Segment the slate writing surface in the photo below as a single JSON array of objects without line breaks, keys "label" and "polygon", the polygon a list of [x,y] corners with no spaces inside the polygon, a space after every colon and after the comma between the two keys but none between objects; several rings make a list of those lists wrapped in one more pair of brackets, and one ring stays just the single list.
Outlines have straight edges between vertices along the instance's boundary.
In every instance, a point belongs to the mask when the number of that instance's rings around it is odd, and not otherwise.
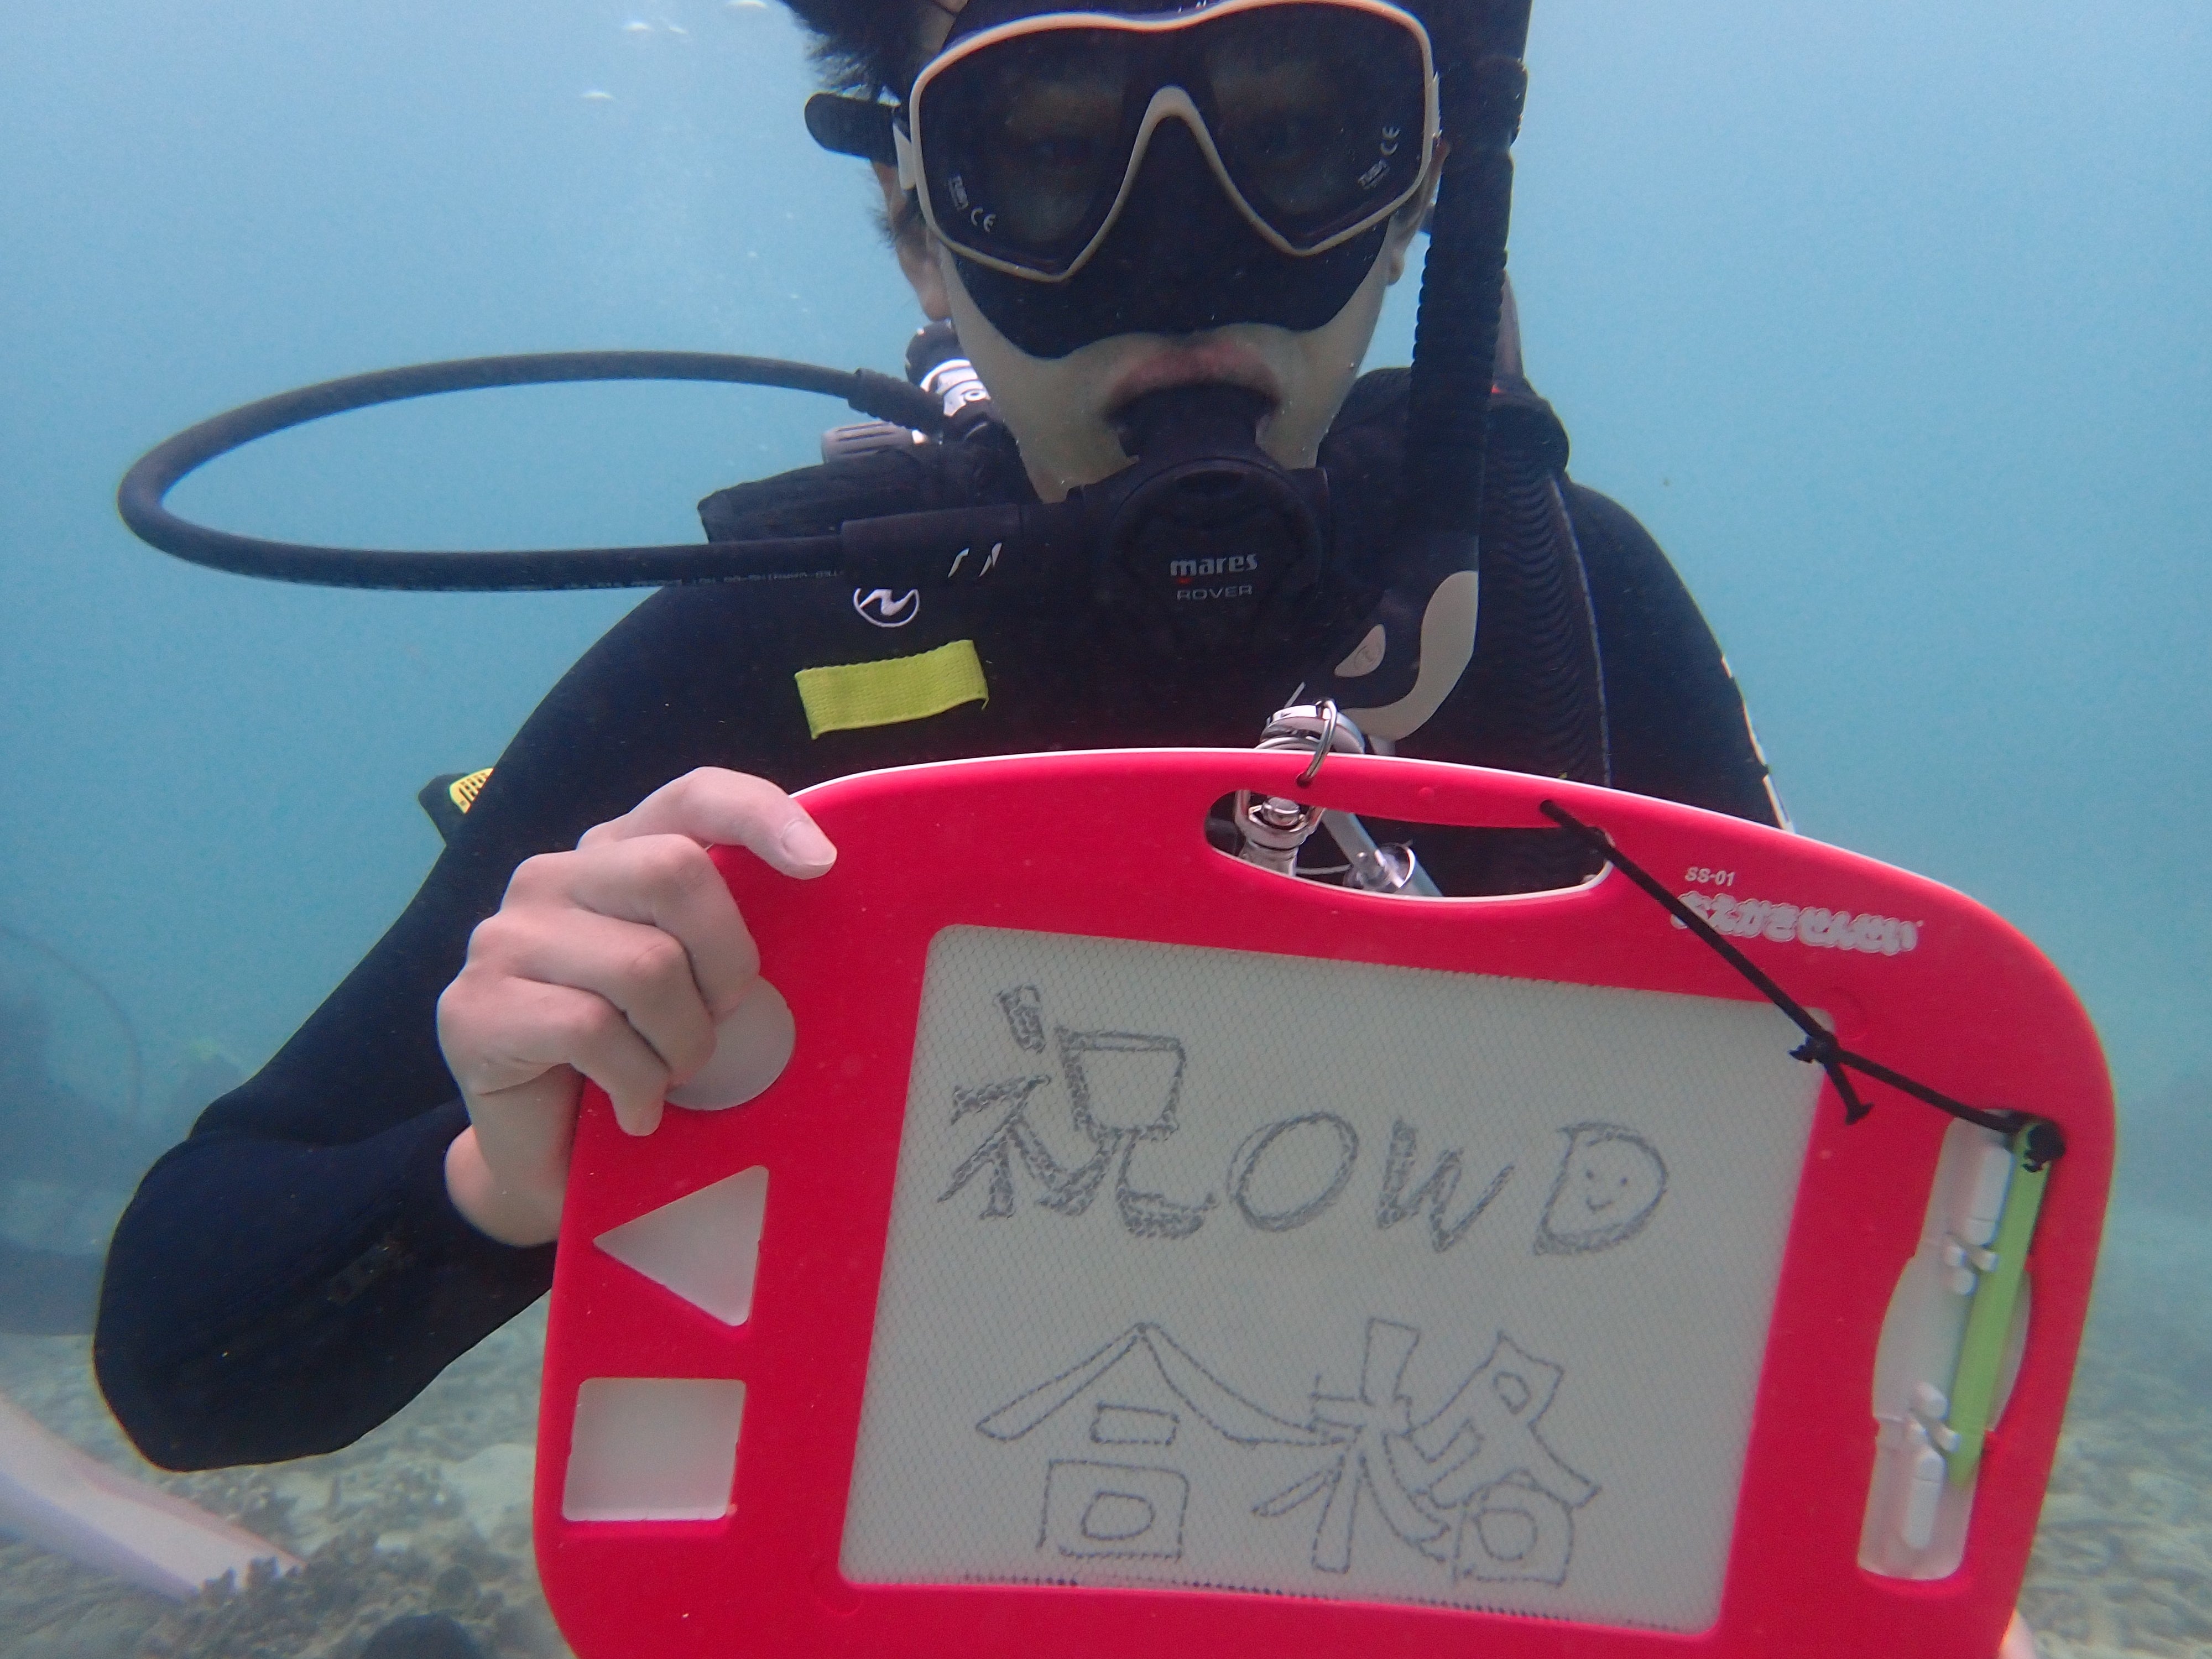
[{"label": "slate writing surface", "polygon": [[954,927],[932,944],[841,1565],[855,1582],[1135,1583],[1485,1607],[1691,1632],[1716,1619],[1757,1375],[1820,1074],[1788,1058],[1786,1034],[1765,1005],[1050,934]]}]

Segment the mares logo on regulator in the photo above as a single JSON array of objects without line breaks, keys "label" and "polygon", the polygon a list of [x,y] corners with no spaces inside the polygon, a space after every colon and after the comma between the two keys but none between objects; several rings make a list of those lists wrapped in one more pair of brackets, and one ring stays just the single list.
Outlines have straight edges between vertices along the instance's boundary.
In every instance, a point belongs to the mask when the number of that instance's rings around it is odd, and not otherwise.
[{"label": "mares logo on regulator", "polygon": [[1317,586],[1324,558],[1328,483],[1320,469],[1286,470],[1260,448],[1255,432],[1268,405],[1263,395],[1241,387],[1201,385],[1167,389],[1135,400],[1115,417],[1121,444],[1139,459],[1105,482],[1076,493],[1098,527],[1094,580],[1098,598],[1157,635],[1181,644],[1197,639],[1221,643],[1261,633],[1288,633]]},{"label": "mares logo on regulator", "polygon": [[[1255,583],[1237,579],[1258,573],[1262,560],[1257,554],[1214,558],[1177,559],[1170,562],[1170,573],[1176,585],[1173,598],[1178,603],[1206,602],[1247,598],[1255,594]],[[1206,585],[1208,578],[1218,585]]]}]

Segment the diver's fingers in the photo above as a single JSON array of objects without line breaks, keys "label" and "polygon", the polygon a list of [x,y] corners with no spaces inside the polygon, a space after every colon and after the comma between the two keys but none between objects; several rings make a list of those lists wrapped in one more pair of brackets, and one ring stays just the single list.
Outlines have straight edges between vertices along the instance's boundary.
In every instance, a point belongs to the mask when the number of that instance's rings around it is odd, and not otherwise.
[{"label": "diver's fingers", "polygon": [[802,878],[822,875],[835,861],[836,849],[812,819],[792,797],[763,779],[719,768],[700,768],[660,787],[624,817],[595,827],[583,836],[579,848],[591,848],[604,842],[667,834],[683,836],[704,845],[742,845],[783,873]]},{"label": "diver's fingers", "polygon": [[[682,939],[662,928],[584,909],[568,908],[535,919],[537,925],[510,929],[498,967],[514,979],[565,987],[597,994],[619,1010],[677,1079],[687,1078],[710,1058],[715,1047],[714,1017],[694,975],[693,959]],[[728,925],[742,929],[731,906]],[[743,987],[733,985],[729,994],[734,999]]]},{"label": "diver's fingers", "polygon": [[[668,834],[599,842],[571,854],[548,854],[527,860],[514,872],[501,915],[539,918],[558,914],[564,930],[576,908],[656,930],[678,940],[709,1013],[719,1018],[742,1000],[759,973],[758,951],[723,879],[703,848],[685,836]],[[566,978],[560,973],[532,973],[529,975],[606,990],[596,981]]]},{"label": "diver's fingers", "polygon": [[669,1067],[617,1006],[596,993],[569,987],[465,969],[439,1000],[439,1029],[442,1047],[473,1116],[496,1095],[562,1065],[570,1066],[606,1090],[621,1127],[629,1134],[647,1134],[658,1125],[671,1077]]},{"label": "diver's fingers", "polygon": [[[482,1206],[512,1212],[519,1207],[538,1212],[541,1231],[556,1230],[573,1146],[577,1107],[584,1081],[580,1073],[562,1064],[507,1088],[468,1098],[474,1152],[493,1192],[483,1192],[483,1182],[472,1182],[483,1200]],[[453,1173],[449,1153],[449,1188]]]}]

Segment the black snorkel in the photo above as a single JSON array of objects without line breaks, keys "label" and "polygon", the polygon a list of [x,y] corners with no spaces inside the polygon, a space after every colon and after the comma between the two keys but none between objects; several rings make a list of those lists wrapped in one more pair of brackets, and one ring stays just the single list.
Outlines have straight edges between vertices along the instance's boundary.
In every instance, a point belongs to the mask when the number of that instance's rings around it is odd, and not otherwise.
[{"label": "black snorkel", "polygon": [[1449,149],[1430,224],[1431,244],[1424,263],[1409,393],[1401,518],[1384,569],[1385,591],[1370,615],[1334,639],[1300,695],[1308,702],[1334,701],[1370,736],[1395,741],[1425,724],[1461,678],[1474,653],[1478,593],[1479,532],[1488,443],[1489,411],[1501,316],[1513,171],[1510,149],[1517,133],[1527,82],[1522,61],[1530,0],[1441,0],[1426,21],[1437,59],[1443,137]]},{"label": "black snorkel", "polygon": [[[246,537],[186,523],[163,505],[168,490],[198,466],[256,439],[335,413],[457,390],[596,380],[707,380],[819,392],[931,437],[948,437],[956,412],[914,386],[865,370],[846,373],[774,360],[686,353],[584,352],[433,363],[327,382],[237,409],[178,434],[139,459],[121,483],[118,507],[131,530],[159,550],[217,569],[287,581],[368,588],[464,591],[597,588],[807,577],[895,589],[974,584],[1088,588],[1099,604],[1137,622],[1162,646],[1293,634],[1328,566],[1328,483],[1318,469],[1287,470],[1263,453],[1254,434],[1263,408],[1253,393],[1218,386],[1175,388],[1142,398],[1119,414],[1119,430],[1133,465],[1062,501],[960,507],[851,520],[832,533],[684,545],[450,553],[315,547]],[[1528,0],[1433,0],[1421,9],[1436,53],[1447,158],[1424,268],[1411,387],[1401,517],[1379,568],[1382,592],[1362,617],[1333,634],[1304,681],[1307,698],[1334,698],[1370,735],[1395,740],[1426,721],[1466,668],[1474,647],[1479,523],[1511,186],[1510,149],[1521,109]],[[809,102],[808,128],[830,148],[882,161],[890,150],[892,106],[821,95]]]}]

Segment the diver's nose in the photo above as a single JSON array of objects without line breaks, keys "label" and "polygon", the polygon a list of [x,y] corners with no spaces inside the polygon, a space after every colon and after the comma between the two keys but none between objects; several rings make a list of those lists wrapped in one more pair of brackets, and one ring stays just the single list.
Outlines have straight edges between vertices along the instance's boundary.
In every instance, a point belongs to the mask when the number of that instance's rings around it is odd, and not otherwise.
[{"label": "diver's nose", "polygon": [[1187,109],[1171,107],[1160,112],[1162,118],[1146,139],[1139,177],[1140,185],[1164,145],[1174,150],[1173,164],[1179,168],[1188,166],[1211,177],[1211,168],[1206,162],[1199,131]]},{"label": "diver's nose", "polygon": [[1244,219],[1213,172],[1193,128],[1177,114],[1162,121],[1153,131],[1121,217],[1099,251],[1095,262],[1142,314],[1142,331],[1191,334],[1222,325],[1243,314],[1237,290],[1240,282],[1256,275],[1272,250]]}]

